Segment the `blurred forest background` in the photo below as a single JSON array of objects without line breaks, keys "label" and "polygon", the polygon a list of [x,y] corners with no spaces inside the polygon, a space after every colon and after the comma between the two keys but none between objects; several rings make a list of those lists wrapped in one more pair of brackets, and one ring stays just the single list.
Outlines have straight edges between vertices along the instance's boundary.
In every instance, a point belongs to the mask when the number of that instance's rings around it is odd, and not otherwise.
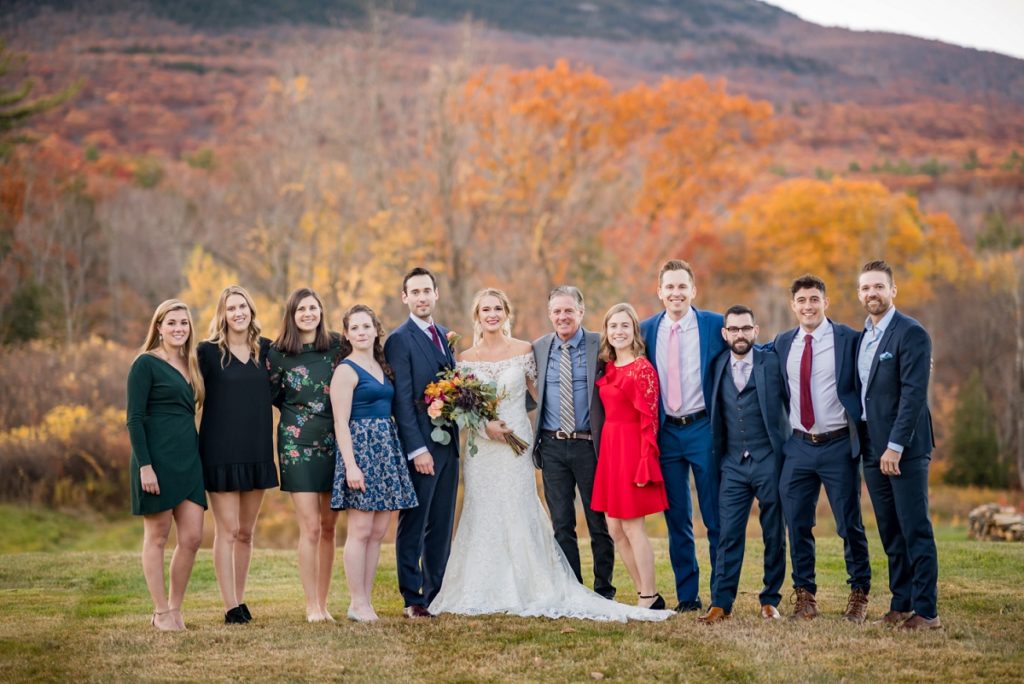
[{"label": "blurred forest background", "polygon": [[898,305],[927,325],[935,341],[932,404],[939,442],[932,476],[954,484],[1020,489],[1024,466],[1024,60],[902,36],[824,28],[754,0],[434,1],[379,3],[350,0],[235,0],[202,4],[172,0],[14,2],[0,8],[0,415],[0,501],[124,512],[129,445],[124,427],[124,379],[156,303],[173,296],[188,301],[204,336],[220,289],[236,281],[253,292],[266,335],[276,336],[283,302],[293,287],[310,285],[324,295],[333,327],[348,304],[369,303],[393,326],[406,314],[398,296],[404,270],[425,263],[440,277],[440,320],[462,333],[470,331],[467,310],[474,290],[487,285],[505,288],[518,311],[514,334],[528,339],[547,331],[546,292],[557,283],[574,282],[588,295],[587,327],[598,328],[606,306],[630,300],[645,316],[657,310],[656,273],[666,257],[686,258],[697,268],[698,306],[720,310],[737,301],[758,312],[764,340],[793,324],[786,285],[809,270],[829,283],[832,318],[861,328],[863,315],[854,290],[861,263],[882,256],[897,267]]}]

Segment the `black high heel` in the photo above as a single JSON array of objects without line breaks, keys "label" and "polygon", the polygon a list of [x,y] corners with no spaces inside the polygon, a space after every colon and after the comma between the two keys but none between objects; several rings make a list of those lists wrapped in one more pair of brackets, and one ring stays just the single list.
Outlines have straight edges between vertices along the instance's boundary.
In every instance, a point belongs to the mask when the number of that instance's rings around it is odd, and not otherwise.
[{"label": "black high heel", "polygon": [[238,608],[242,613],[247,623],[248,622],[253,620],[252,616],[246,604],[241,602],[238,606]]},{"label": "black high heel", "polygon": [[666,602],[659,592],[655,594],[646,596],[640,594],[639,598],[643,600],[650,599],[655,599],[650,606],[647,606],[648,609],[655,610],[662,610],[666,608]]},{"label": "black high heel", "polygon": [[224,620],[225,624],[246,624],[247,621],[243,612],[238,606],[229,610],[224,615]]}]

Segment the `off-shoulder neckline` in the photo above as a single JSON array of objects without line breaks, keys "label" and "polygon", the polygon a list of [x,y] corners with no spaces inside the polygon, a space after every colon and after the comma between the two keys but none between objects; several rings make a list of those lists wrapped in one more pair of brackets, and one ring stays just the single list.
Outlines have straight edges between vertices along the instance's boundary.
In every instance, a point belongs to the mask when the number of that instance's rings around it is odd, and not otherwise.
[{"label": "off-shoulder neckline", "polygon": [[496,360],[468,360],[464,359],[456,362],[460,364],[497,364],[519,359],[526,357],[533,357],[533,351],[511,356],[504,359]]}]

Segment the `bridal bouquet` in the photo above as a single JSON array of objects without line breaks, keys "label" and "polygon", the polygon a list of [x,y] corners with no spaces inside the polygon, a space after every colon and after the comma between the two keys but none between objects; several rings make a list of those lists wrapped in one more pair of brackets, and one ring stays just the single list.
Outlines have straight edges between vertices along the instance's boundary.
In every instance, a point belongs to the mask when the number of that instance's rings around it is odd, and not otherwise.
[{"label": "bridal bouquet", "polygon": [[[444,428],[454,425],[466,431],[469,454],[475,456],[478,448],[475,442],[476,431],[482,429],[488,421],[498,420],[497,406],[501,398],[494,383],[484,381],[471,374],[464,374],[457,369],[450,369],[438,374],[438,380],[427,386],[424,393],[424,400],[427,405],[427,413],[434,427],[430,437],[436,442],[445,445],[450,443],[452,437]],[[506,433],[505,440],[517,456],[525,452],[528,444],[513,433]]]}]

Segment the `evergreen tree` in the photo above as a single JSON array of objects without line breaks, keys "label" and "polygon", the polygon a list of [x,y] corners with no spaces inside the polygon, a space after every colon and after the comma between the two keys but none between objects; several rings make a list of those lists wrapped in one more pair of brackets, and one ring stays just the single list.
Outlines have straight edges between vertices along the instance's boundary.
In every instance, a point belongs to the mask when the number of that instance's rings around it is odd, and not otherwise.
[{"label": "evergreen tree", "polygon": [[[78,93],[85,80],[80,80],[53,94],[29,100],[36,84],[33,79],[26,79],[11,88],[0,84],[0,161],[7,159],[16,145],[33,141],[30,137],[18,132],[32,117],[61,105]],[[0,79],[7,77],[25,61],[25,55],[7,49],[6,42],[0,38]]]},{"label": "evergreen tree", "polygon": [[975,369],[960,389],[953,418],[953,430],[950,453],[951,466],[944,476],[949,484],[982,486],[1000,488],[1006,487],[1008,483],[1008,470],[1000,455],[994,413],[987,393],[981,381],[980,373]]}]

